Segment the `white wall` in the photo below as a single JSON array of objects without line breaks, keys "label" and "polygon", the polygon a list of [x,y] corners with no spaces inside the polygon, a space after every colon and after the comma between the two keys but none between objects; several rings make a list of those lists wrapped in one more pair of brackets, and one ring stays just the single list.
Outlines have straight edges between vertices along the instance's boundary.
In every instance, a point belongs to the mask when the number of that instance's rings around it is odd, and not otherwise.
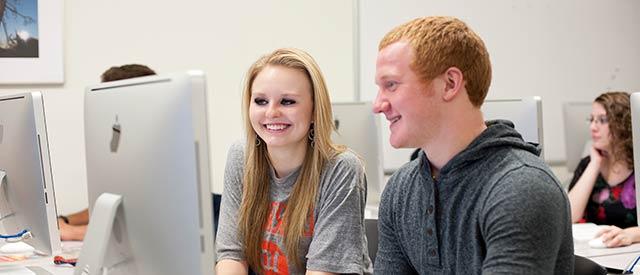
[{"label": "white wall", "polygon": [[565,158],[564,137],[561,104],[567,101],[592,101],[599,94],[607,90],[616,89],[634,92],[640,92],[640,16],[640,1],[632,0],[609,1],[593,0],[547,0],[531,1],[525,0],[449,1],[399,0],[392,1],[376,0],[360,0],[360,27],[359,44],[361,65],[359,75],[362,100],[374,100],[377,89],[374,83],[375,63],[378,41],[392,28],[414,18],[431,15],[451,15],[462,19],[483,38],[490,54],[493,68],[493,78],[489,94],[490,98],[514,98],[528,96],[542,96],[545,153],[546,161],[563,162]]},{"label": "white wall", "polygon": [[221,193],[223,172],[227,149],[231,143],[242,137],[240,98],[243,77],[250,64],[261,55],[279,47],[297,47],[305,50],[314,56],[325,74],[333,101],[347,101],[352,99],[354,82],[353,1],[335,0],[314,2],[289,0],[249,1],[219,1],[189,0],[179,1],[125,0],[95,1],[66,0],[64,19],[64,44],[65,85],[17,86],[0,85],[0,94],[39,90],[44,92],[51,156],[59,213],[69,213],[87,207],[83,114],[83,90],[86,85],[97,83],[102,72],[110,66],[131,63],[147,64],[159,73],[196,69],[202,69],[207,73],[210,104],[210,119],[213,160],[213,190]]},{"label": "white wall", "polygon": [[[378,40],[392,27],[415,17],[435,14],[454,15],[464,19],[484,39],[491,55],[494,73],[490,96],[496,98],[538,95],[543,97],[544,131],[547,156],[551,161],[565,159],[561,117],[561,101],[589,101],[602,91],[610,89],[640,91],[640,18],[635,15],[640,9],[640,2],[635,0],[603,1],[592,0],[490,1],[357,0],[299,1],[292,0],[226,1],[186,0],[182,1],[121,0],[100,1],[66,0],[64,13],[65,85],[23,86],[0,85],[0,94],[38,90],[44,92],[54,179],[60,214],[76,211],[87,206],[86,176],[84,160],[83,91],[85,86],[99,81],[98,76],[109,66],[135,62],[148,65],[160,73],[196,68],[204,70],[208,76],[210,96],[214,179],[213,189],[219,193],[222,188],[222,173],[228,146],[242,136],[240,101],[242,79],[248,66],[259,56],[278,47],[295,46],[309,51],[317,60],[324,72],[334,101],[352,101],[355,86],[360,86],[361,99],[373,99],[376,89],[373,80]],[[354,43],[354,21],[360,28],[360,34]],[[356,2],[360,4],[359,19],[354,16]]]}]

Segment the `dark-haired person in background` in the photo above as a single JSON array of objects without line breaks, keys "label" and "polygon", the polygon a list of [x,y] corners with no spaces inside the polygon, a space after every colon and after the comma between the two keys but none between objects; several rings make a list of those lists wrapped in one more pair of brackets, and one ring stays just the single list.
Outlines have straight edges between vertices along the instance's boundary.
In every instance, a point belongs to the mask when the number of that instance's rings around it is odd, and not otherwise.
[{"label": "dark-haired person in background", "polygon": [[591,115],[589,119],[591,136],[593,143],[590,151],[590,155],[581,160],[575,171],[569,187],[569,197],[571,204],[572,222],[590,222],[609,226],[603,229],[599,234],[607,247],[616,247],[629,245],[636,242],[640,242],[640,229],[637,224],[635,182],[634,173],[633,148],[631,122],[630,95],[625,92],[607,92],[597,97],[593,103]]}]

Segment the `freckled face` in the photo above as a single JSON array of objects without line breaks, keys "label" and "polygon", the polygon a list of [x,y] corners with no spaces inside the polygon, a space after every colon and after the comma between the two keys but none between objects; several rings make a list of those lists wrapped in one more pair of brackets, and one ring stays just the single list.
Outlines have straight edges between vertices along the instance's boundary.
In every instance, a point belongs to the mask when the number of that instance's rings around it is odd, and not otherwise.
[{"label": "freckled face", "polygon": [[406,42],[401,41],[392,44],[379,51],[376,66],[376,83],[379,87],[377,96],[374,103],[373,112],[378,113],[383,113],[390,124],[391,135],[390,140],[391,145],[396,148],[410,148],[423,147],[439,129],[439,109],[435,99],[435,86],[433,81],[429,84],[424,84],[410,66],[414,57],[413,48]]}]

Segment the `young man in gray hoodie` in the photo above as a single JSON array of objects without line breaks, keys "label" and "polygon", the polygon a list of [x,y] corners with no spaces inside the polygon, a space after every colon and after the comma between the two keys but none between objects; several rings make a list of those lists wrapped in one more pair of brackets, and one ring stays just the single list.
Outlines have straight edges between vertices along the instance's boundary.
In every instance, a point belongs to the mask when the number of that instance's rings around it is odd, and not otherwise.
[{"label": "young man in gray hoodie", "polygon": [[540,151],[537,146],[525,142],[509,121],[485,122],[480,108],[487,94],[491,79],[491,66],[488,53],[482,40],[462,21],[449,17],[427,17],[413,20],[397,27],[386,35],[380,43],[376,67],[376,83],[379,89],[374,105],[374,112],[383,113],[390,122],[390,142],[396,148],[421,148],[423,152],[417,159],[405,165],[391,177],[382,196],[379,212],[379,247],[374,269],[377,274],[572,274],[574,262],[569,202],[561,186],[550,170],[539,157]]}]

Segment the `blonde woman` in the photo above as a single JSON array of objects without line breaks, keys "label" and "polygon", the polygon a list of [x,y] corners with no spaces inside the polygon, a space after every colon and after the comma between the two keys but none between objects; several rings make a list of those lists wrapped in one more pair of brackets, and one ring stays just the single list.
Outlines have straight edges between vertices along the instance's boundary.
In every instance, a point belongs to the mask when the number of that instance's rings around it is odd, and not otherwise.
[{"label": "blonde woman", "polygon": [[342,273],[365,274],[371,273],[371,262],[368,255],[364,227],[364,210],[366,199],[366,183],[363,165],[357,156],[343,147],[333,144],[330,137],[333,130],[333,124],[330,100],[323,76],[313,58],[305,52],[297,49],[279,49],[261,58],[252,65],[247,74],[243,97],[243,110],[247,141],[241,144],[234,144],[228,154],[224,180],[224,191],[221,206],[220,223],[217,238],[217,274],[247,274],[250,270],[259,274],[333,274]]}]

